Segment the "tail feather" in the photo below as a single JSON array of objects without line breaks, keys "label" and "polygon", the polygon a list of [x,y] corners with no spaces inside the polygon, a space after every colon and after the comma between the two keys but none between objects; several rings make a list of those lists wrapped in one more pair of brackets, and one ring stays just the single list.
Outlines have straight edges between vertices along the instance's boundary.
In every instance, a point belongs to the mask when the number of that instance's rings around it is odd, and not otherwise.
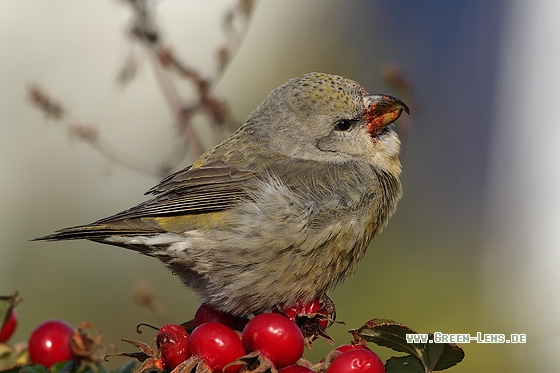
[{"label": "tail feather", "polygon": [[114,227],[102,224],[92,224],[88,225],[84,225],[67,228],[59,230],[49,235],[44,236],[32,239],[32,241],[52,241],[67,240],[86,239],[95,241],[99,241],[110,236],[125,236],[146,235],[152,233],[159,233],[155,230],[152,232],[147,231],[145,227],[135,229],[131,227],[128,229],[121,227]]}]

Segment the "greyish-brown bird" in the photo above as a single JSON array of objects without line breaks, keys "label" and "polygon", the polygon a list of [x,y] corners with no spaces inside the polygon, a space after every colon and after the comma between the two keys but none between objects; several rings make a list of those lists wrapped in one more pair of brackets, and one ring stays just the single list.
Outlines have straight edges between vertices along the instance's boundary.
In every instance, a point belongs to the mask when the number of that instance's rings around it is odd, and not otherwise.
[{"label": "greyish-brown bird", "polygon": [[167,177],[147,192],[152,198],[132,208],[90,224],[63,229],[37,240],[59,240],[84,239],[124,247],[159,259],[206,303],[219,310],[238,315],[267,311],[279,306],[309,301],[322,296],[355,271],[373,237],[381,231],[394,211],[401,195],[399,151],[400,142],[391,125],[408,107],[399,99],[383,94],[369,94],[356,82],[343,77],[321,73],[311,73],[301,77],[292,79],[270,93],[234,134],[204,154],[193,165]]}]

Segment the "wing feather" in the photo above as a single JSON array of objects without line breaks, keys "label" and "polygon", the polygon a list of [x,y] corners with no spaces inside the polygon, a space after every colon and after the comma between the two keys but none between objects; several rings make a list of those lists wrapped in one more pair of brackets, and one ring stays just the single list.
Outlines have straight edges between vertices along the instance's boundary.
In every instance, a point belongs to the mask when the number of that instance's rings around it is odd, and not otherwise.
[{"label": "wing feather", "polygon": [[250,197],[247,193],[247,187],[251,179],[255,177],[255,173],[250,171],[241,171],[220,161],[216,161],[197,168],[187,168],[171,175],[162,180],[159,184],[152,188],[146,193],[155,195],[151,199],[129,209],[96,222],[100,224],[129,219],[186,214],[197,214],[218,211],[231,208],[240,202]]},{"label": "wing feather", "polygon": [[251,199],[248,191],[252,182],[256,180],[256,173],[251,171],[242,171],[233,166],[229,166],[219,160],[197,168],[190,167],[168,176],[147,192],[155,196],[136,206],[106,218],[97,221],[91,224],[66,228],[49,235],[34,240],[42,240],[93,239],[102,241],[106,237],[113,235],[123,235],[130,236],[163,233],[167,231],[157,222],[157,218],[199,214],[222,211],[233,207],[241,201]]}]

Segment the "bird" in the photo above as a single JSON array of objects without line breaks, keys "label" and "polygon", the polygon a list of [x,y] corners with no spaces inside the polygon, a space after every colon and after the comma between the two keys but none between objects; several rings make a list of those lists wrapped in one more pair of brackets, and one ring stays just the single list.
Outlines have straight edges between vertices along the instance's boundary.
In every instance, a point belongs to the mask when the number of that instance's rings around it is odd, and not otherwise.
[{"label": "bird", "polygon": [[126,248],[158,259],[205,303],[217,310],[240,316],[246,316],[316,299],[326,294],[356,271],[371,241],[386,225],[402,195],[400,153],[400,141],[393,124],[403,112],[411,113],[405,103],[387,94],[368,94],[360,84],[343,76],[315,72],[291,79],[271,92],[249,116],[245,123],[228,138],[206,152],[190,166],[166,177],[145,193],[151,197],[138,205],[90,224],[66,228],[34,240],[47,241],[83,239]]}]

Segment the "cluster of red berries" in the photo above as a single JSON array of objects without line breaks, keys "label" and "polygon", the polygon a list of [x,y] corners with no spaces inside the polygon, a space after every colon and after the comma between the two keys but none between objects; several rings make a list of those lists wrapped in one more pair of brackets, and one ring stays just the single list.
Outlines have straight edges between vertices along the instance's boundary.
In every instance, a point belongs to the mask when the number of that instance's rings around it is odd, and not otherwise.
[{"label": "cluster of red berries", "polygon": [[[164,325],[158,332],[156,341],[164,369],[173,369],[181,364],[200,363],[205,364],[212,372],[237,373],[245,363],[239,359],[249,356],[254,357],[259,356],[262,360],[266,360],[278,368],[282,368],[295,364],[302,355],[304,347],[304,341],[302,333],[296,324],[283,315],[271,313],[257,315],[249,321],[227,315],[203,305],[197,311],[194,321],[196,327],[189,335],[183,326],[172,324]],[[233,330],[245,323],[242,334]]]},{"label": "cluster of red berries", "polygon": [[[271,313],[260,314],[250,319],[236,317],[216,310],[204,304],[198,309],[193,320],[187,328],[176,324],[166,324],[158,330],[156,341],[157,350],[152,354],[149,370],[173,370],[185,372],[195,371],[237,373],[245,366],[248,372],[257,367],[260,372],[268,369],[282,373],[307,373],[317,371],[329,373],[384,373],[384,365],[380,358],[366,346],[360,344],[339,346],[323,360],[314,366],[306,360],[301,359],[306,341],[298,324],[302,317],[311,317],[323,331],[329,324],[329,315],[318,301],[305,304],[300,304]],[[50,368],[55,363],[72,360],[79,364],[81,357],[75,354],[70,343],[75,330],[70,324],[60,320],[48,320],[39,324],[32,332],[28,341],[30,362]],[[6,342],[11,336],[17,325],[17,315],[14,308],[8,320],[0,331],[0,343]]]},{"label": "cluster of red berries", "polygon": [[[159,329],[156,340],[158,351],[155,365],[163,370],[174,369],[178,367],[178,371],[194,371],[194,366],[204,364],[204,371],[237,373],[244,367],[259,366],[259,372],[272,367],[282,373],[299,373],[314,372],[312,365],[301,359],[304,349],[304,336],[295,321],[301,315],[316,314],[318,310],[316,303],[291,307],[275,313],[260,314],[249,320],[234,317],[203,305],[198,310],[194,319],[194,328],[189,335],[183,326],[175,324],[168,324]],[[330,354],[330,364],[326,370],[327,373],[361,372],[368,373],[384,373],[384,365],[380,358],[365,345],[341,345]],[[327,318],[319,320],[321,327],[326,327],[328,322]]]}]

